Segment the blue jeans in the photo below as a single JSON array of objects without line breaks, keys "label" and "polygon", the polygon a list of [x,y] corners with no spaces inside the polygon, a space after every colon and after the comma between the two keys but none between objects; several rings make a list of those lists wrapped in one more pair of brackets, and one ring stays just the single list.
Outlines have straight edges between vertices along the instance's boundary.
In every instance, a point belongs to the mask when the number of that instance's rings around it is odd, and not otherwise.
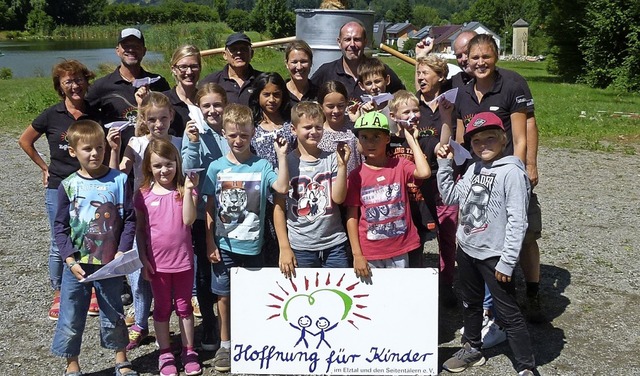
[{"label": "blue jeans", "polygon": [[48,261],[49,275],[51,287],[55,290],[60,290],[63,270],[63,261],[61,258],[58,247],[55,240],[54,229],[54,223],[57,212],[58,204],[58,189],[45,188],[45,206],[49,220],[50,230],[50,247],[48,257]]},{"label": "blue jeans", "polygon": [[[123,282],[121,276],[88,283],[80,283],[67,266],[63,267],[60,301],[60,314],[57,323],[51,347],[52,353],[57,356],[67,358],[76,357],[80,354],[81,344],[93,287],[95,288],[99,306],[100,332],[100,343],[103,348],[115,350],[124,349],[128,342],[127,328],[124,319],[123,308],[120,296]],[[88,275],[98,269],[97,265],[81,264]]]},{"label": "blue jeans", "polygon": [[[150,283],[142,277],[141,269],[139,269],[127,275],[132,292],[133,303],[135,312],[135,324],[142,329],[149,329],[149,325],[148,323],[153,296]],[[133,248],[137,249],[137,244],[134,238]]]},{"label": "blue jeans", "polygon": [[299,268],[348,268],[349,265],[346,253],[346,243],[342,243],[334,247],[318,251],[310,251],[293,249],[294,254]]}]

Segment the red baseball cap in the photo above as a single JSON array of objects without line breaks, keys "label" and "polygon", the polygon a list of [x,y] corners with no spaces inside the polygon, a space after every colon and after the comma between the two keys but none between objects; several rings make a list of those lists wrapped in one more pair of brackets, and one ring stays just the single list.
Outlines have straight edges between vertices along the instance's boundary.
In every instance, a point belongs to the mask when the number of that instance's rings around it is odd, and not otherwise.
[{"label": "red baseball cap", "polygon": [[466,126],[465,131],[464,137],[466,141],[470,140],[471,136],[476,133],[482,131],[490,129],[499,129],[505,131],[503,123],[501,119],[495,114],[491,112],[482,112],[475,115],[469,122]]}]

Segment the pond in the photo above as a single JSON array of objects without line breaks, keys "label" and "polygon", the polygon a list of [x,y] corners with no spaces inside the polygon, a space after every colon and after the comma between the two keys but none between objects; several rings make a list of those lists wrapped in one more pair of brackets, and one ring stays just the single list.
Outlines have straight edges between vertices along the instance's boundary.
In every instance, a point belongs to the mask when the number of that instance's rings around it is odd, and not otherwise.
[{"label": "pond", "polygon": [[[52,66],[64,59],[76,59],[95,71],[101,63],[119,64],[120,60],[115,53],[115,41],[109,40],[88,40],[80,41],[76,40],[54,41],[49,40],[33,41],[20,41],[0,41],[0,68],[10,68],[14,78],[50,76]],[[158,53],[147,52],[144,60],[163,60],[162,54]]]}]

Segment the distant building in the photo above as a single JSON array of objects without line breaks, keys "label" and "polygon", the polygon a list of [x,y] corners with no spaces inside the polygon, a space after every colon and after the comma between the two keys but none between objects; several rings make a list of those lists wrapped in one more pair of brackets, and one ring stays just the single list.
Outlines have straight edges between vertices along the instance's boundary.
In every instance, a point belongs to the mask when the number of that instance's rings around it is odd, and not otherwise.
[{"label": "distant building", "polygon": [[374,48],[378,48],[381,43],[386,43],[387,39],[386,29],[393,23],[383,20],[379,22],[373,24],[373,44]]},{"label": "distant building", "polygon": [[512,24],[513,29],[512,50],[512,54],[515,56],[528,56],[528,34],[529,24],[521,18]]},{"label": "distant building", "polygon": [[417,29],[410,22],[397,23],[387,27],[386,32],[387,36],[386,40],[388,41],[384,44],[391,45],[389,46],[396,44],[398,49],[402,51],[405,41],[409,39],[411,35],[413,35]]},{"label": "distant building", "polygon": [[502,46],[502,39],[499,35],[488,28],[479,22],[473,21],[463,25],[460,29],[449,38],[451,51],[453,50],[453,42],[460,32],[465,31],[474,31],[478,34],[488,34],[492,35],[500,51],[503,47]]}]

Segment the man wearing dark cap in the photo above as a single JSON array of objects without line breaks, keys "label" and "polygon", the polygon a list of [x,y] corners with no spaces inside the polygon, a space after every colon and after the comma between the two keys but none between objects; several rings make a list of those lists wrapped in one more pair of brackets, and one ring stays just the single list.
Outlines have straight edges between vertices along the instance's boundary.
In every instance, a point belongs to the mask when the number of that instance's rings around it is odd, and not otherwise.
[{"label": "man wearing dark cap", "polygon": [[[160,75],[148,72],[141,67],[141,63],[146,51],[144,37],[139,29],[132,28],[126,28],[119,33],[116,53],[122,62],[114,72],[95,81],[90,87],[86,98],[90,105],[99,109],[105,123],[123,120],[135,121],[137,114],[137,103],[135,99],[135,93],[136,89],[132,84],[135,79],[147,77],[151,78],[160,77],[158,81],[154,82],[149,85],[150,90],[162,92],[170,89],[168,82]],[[133,134],[133,127],[128,127],[123,133],[123,146]]]},{"label": "man wearing dark cap", "polygon": [[261,72],[254,69],[250,63],[253,56],[253,50],[251,46],[251,40],[246,34],[238,32],[230,35],[225,42],[225,49],[223,56],[227,63],[221,70],[210,74],[200,81],[199,87],[210,82],[216,83],[225,89],[229,103],[235,103],[247,105],[251,94],[250,89],[254,80]]},{"label": "man wearing dark cap", "polygon": [[[365,93],[358,84],[357,77],[357,71],[358,67],[365,58],[365,49],[368,44],[366,30],[363,24],[357,21],[349,21],[340,28],[339,34],[337,42],[343,56],[337,60],[326,63],[319,67],[312,77],[311,80],[313,84],[319,87],[325,82],[332,80],[340,81],[345,85],[350,99],[355,99],[359,101],[361,95]],[[387,91],[391,93],[405,89],[404,85],[397,75],[390,67],[385,64],[386,73],[390,78],[390,82],[387,86]]]}]

